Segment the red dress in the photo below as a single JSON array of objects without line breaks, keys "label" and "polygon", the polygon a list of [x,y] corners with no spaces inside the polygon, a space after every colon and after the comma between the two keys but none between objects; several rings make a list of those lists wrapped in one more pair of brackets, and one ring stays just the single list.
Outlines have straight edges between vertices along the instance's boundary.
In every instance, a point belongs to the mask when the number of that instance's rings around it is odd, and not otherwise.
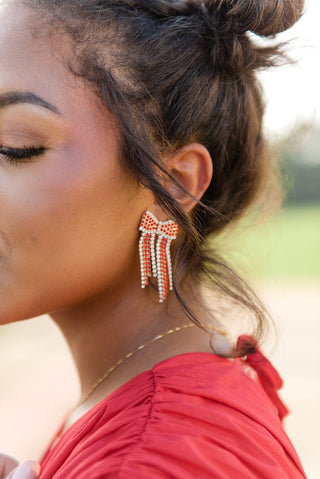
[{"label": "red dress", "polygon": [[[89,411],[68,429],[61,438],[46,454],[42,461],[40,479],[148,479],[155,478],[192,479],[196,478],[225,479],[291,479],[306,478],[296,453],[281,424],[279,416],[285,412],[283,406],[274,390],[279,386],[280,377],[259,351],[248,356],[247,362],[237,359],[232,361],[213,354],[201,352],[181,354],[157,363],[153,368],[140,374],[119,388]],[[258,373],[257,378],[253,380],[249,363]]]}]

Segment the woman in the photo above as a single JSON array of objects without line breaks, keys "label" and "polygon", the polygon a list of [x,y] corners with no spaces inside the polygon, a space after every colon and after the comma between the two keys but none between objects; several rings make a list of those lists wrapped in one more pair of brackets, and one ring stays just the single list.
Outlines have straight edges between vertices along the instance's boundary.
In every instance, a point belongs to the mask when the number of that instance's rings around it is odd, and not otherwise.
[{"label": "woman", "polygon": [[[280,53],[275,44],[259,46],[253,34],[270,37],[290,27],[301,16],[303,1],[203,0],[107,0],[6,0],[1,3],[0,61],[1,247],[1,291],[0,316],[2,324],[49,313],[64,334],[78,368],[83,397],[42,459],[40,479],[167,477],[200,478],[301,478],[306,476],[280,422],[286,410],[275,392],[282,380],[256,347],[264,329],[266,314],[252,291],[208,246],[207,239],[240,217],[260,194],[267,180],[270,163],[261,129],[263,106],[256,70],[276,63]],[[243,307],[257,322],[255,338],[241,337],[236,346],[229,341],[218,316],[220,302]],[[31,462],[14,471],[15,463],[3,458],[3,477],[38,477],[37,465]],[[203,299],[203,285],[212,290],[210,308]]]}]

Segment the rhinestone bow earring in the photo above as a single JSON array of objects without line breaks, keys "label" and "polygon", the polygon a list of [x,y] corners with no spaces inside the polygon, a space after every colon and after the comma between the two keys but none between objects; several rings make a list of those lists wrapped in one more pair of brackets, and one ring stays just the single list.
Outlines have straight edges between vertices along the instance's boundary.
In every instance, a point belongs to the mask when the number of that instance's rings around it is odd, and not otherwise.
[{"label": "rhinestone bow earring", "polygon": [[[179,227],[174,221],[168,220],[163,222],[158,220],[150,211],[146,211],[143,215],[139,228],[142,233],[140,238],[139,245],[141,280],[141,287],[144,288],[148,285],[148,278],[152,276],[157,277],[158,282],[159,302],[164,302],[167,296],[169,290],[173,290],[172,267],[170,252],[170,245],[172,240],[176,239]],[[158,237],[156,241],[156,234]]]}]

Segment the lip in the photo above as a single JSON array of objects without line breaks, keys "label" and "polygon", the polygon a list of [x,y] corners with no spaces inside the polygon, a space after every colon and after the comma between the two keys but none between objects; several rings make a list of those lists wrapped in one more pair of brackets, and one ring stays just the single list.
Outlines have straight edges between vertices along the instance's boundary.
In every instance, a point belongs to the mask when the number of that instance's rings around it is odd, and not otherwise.
[{"label": "lip", "polygon": [[12,250],[9,242],[7,237],[4,232],[0,230],[0,256],[11,256],[12,252]]}]

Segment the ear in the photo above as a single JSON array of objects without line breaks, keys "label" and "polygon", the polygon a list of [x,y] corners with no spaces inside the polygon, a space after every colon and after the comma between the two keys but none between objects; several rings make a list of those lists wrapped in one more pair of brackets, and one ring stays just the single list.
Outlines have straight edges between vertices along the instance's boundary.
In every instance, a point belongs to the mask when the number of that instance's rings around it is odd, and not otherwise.
[{"label": "ear", "polygon": [[168,169],[174,178],[184,187],[185,191],[169,179],[167,180],[165,185],[171,194],[184,208],[189,213],[192,209],[201,198],[211,182],[213,171],[212,159],[208,151],[203,145],[196,143],[191,143],[179,149],[171,156],[167,160]]}]

